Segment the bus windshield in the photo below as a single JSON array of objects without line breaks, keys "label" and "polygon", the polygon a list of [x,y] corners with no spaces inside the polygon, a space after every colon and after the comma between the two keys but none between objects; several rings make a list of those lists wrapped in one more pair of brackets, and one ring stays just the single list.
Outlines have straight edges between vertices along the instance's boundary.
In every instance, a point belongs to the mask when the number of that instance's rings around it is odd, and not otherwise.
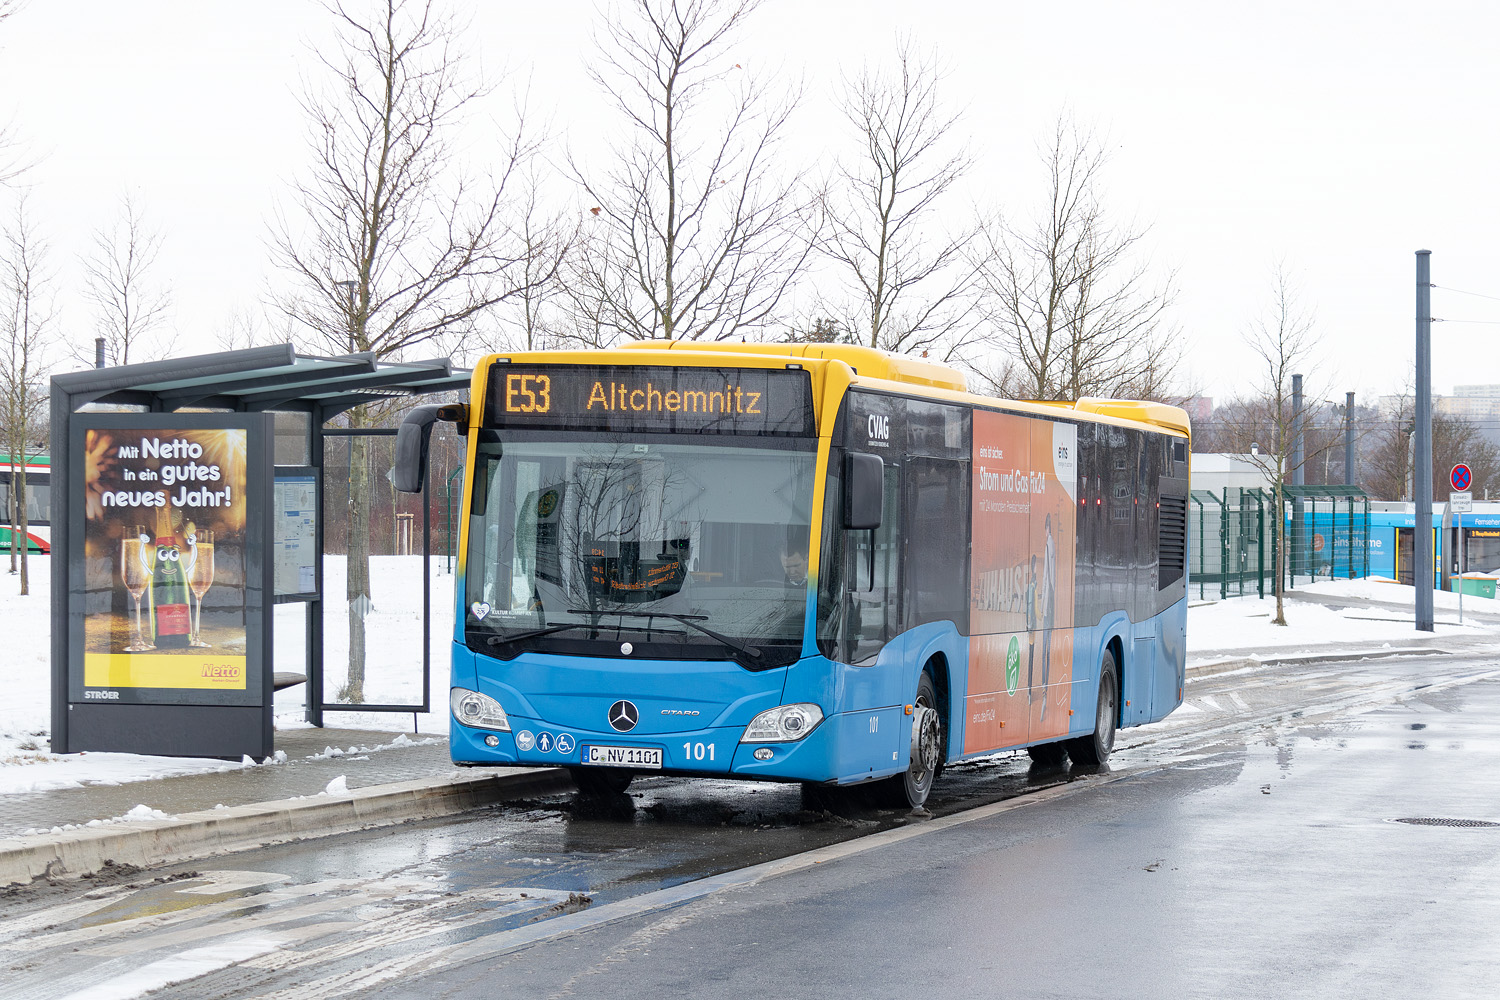
[{"label": "bus windshield", "polygon": [[793,442],[766,448],[764,440],[720,438],[692,440],[508,439],[491,430],[478,442],[466,569],[466,636],[471,647],[506,659],[525,649],[619,657],[626,641],[636,657],[733,659],[752,667],[783,665],[800,655],[807,597],[807,564],[815,457],[812,449]]}]

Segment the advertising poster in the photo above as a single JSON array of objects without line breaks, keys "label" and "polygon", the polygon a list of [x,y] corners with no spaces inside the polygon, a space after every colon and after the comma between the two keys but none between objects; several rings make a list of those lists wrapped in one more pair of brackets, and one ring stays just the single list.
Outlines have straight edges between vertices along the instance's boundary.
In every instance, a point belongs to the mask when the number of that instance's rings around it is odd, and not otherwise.
[{"label": "advertising poster", "polygon": [[964,753],[978,752],[1063,734],[1069,729],[1068,709],[1071,701],[1077,471],[1076,428],[1070,424],[976,409],[973,427],[973,529],[970,650]]},{"label": "advertising poster", "polygon": [[117,422],[83,431],[83,495],[75,500],[83,509],[82,702],[168,701],[189,704],[249,704],[259,698],[247,669],[246,560],[248,431],[243,427],[162,428],[162,420],[142,419],[139,426]]}]

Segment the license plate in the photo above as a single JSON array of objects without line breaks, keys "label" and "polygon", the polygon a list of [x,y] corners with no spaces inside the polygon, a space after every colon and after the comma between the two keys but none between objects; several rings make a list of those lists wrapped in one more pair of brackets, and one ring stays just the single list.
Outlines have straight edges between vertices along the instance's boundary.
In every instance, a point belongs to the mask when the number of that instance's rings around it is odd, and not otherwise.
[{"label": "license plate", "polygon": [[662,769],[663,751],[659,748],[608,746],[585,745],[582,749],[581,762],[589,765],[657,769]]}]

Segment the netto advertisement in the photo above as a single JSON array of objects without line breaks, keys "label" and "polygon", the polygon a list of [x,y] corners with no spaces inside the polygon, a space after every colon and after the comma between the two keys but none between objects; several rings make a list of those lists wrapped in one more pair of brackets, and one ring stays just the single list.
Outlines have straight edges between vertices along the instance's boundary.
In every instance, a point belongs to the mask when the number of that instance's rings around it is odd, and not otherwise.
[{"label": "netto advertisement", "polygon": [[192,704],[253,703],[259,696],[247,667],[246,562],[248,429],[241,427],[167,429],[144,419],[137,425],[92,426],[83,431],[82,496],[74,498],[83,511],[82,701],[168,701]]},{"label": "netto advertisement", "polygon": [[1071,697],[1076,533],[1077,434],[1075,425],[977,409],[973,417],[971,631],[964,753],[980,752],[1066,734]]}]

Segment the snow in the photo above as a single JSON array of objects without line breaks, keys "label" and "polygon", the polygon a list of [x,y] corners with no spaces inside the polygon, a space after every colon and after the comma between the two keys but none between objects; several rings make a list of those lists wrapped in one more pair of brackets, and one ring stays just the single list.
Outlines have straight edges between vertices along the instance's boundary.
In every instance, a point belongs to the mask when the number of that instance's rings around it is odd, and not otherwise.
[{"label": "snow", "polygon": [[[288,760],[284,750],[262,763],[104,753],[52,754],[47,752],[50,717],[50,558],[31,558],[31,596],[19,597],[17,577],[0,574],[0,619],[7,645],[0,657],[0,745],[0,796],[95,784],[123,784],[174,775],[282,765]],[[1336,609],[1289,601],[1287,627],[1272,626],[1273,599],[1241,598],[1190,606],[1188,635],[1189,663],[1331,647],[1368,649],[1426,637],[1413,629],[1411,612],[1375,606]],[[420,658],[413,656],[421,629],[421,560],[416,557],[373,557],[372,566],[373,611],[368,619],[366,700],[381,704],[418,704],[423,696]],[[431,712],[416,715],[417,736],[407,736],[413,715],[360,712],[329,712],[324,719],[329,725],[396,732],[392,740],[367,746],[329,747],[308,759],[355,758],[395,748],[437,743],[447,730],[447,664],[453,624],[453,576],[439,557],[431,560]],[[325,700],[334,701],[347,678],[347,615],[343,557],[328,556],[325,565]],[[1298,591],[1360,602],[1383,602],[1411,607],[1412,589],[1374,578],[1300,585]],[[278,605],[275,622],[276,670],[303,672],[305,605]],[[1468,617],[1462,626],[1457,623],[1458,595],[1435,592],[1436,638],[1485,635],[1494,631]],[[303,728],[304,684],[277,692],[274,723],[278,729]],[[1500,611],[1500,603],[1469,595],[1465,599],[1466,611]]]},{"label": "snow", "polygon": [[104,819],[91,820],[83,824],[66,824],[53,827],[46,831],[33,827],[21,832],[23,836],[46,832],[53,834],[59,834],[65,832],[116,824],[136,822],[169,821],[177,818],[160,810],[139,803],[123,815]]},{"label": "snow", "polygon": [[129,1000],[165,986],[191,981],[215,971],[274,951],[289,943],[284,935],[244,935],[185,950],[138,968],[112,976],[108,981],[68,995],[63,1000]]},{"label": "snow", "polygon": [[[1252,659],[1259,650],[1273,650],[1280,654],[1331,648],[1378,648],[1393,642],[1427,637],[1414,629],[1413,611],[1381,606],[1385,604],[1403,604],[1410,609],[1414,591],[1393,581],[1371,578],[1298,585],[1299,594],[1321,595],[1358,602],[1367,602],[1367,606],[1336,608],[1299,601],[1286,601],[1287,627],[1270,623],[1275,611],[1275,598],[1238,598],[1189,607],[1188,664],[1224,659],[1227,650]],[[1492,635],[1496,629],[1467,614],[1464,623],[1458,624],[1458,594],[1434,591],[1434,637]],[[1500,612],[1500,601],[1465,595],[1465,611]]]}]

